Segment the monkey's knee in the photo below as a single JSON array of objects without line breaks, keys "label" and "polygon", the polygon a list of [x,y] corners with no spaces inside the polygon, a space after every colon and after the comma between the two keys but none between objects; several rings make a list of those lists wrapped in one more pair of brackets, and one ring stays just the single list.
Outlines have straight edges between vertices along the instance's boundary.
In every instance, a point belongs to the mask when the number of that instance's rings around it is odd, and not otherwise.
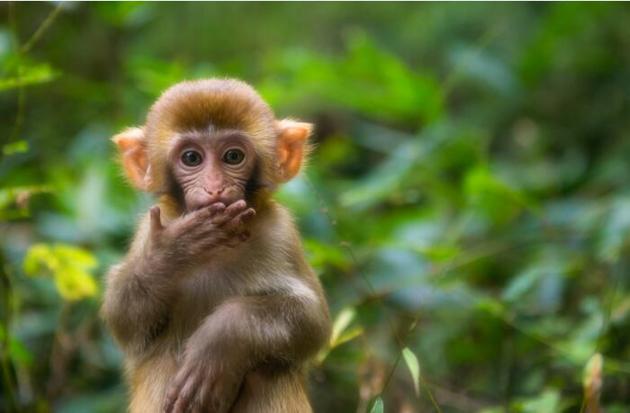
[{"label": "monkey's knee", "polygon": [[293,371],[269,372],[256,370],[248,374],[245,378],[241,392],[231,413],[313,413],[305,388],[304,380],[301,373]]}]

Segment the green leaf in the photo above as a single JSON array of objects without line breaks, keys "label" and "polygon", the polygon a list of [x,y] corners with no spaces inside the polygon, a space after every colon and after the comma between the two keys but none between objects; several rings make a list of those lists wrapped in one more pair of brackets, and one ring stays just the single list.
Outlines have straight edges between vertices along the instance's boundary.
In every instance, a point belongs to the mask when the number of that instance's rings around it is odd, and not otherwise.
[{"label": "green leaf", "polygon": [[18,141],[7,144],[2,147],[2,151],[4,155],[11,155],[19,153],[24,153],[28,151],[29,147],[28,142],[24,140],[18,140]]},{"label": "green leaf", "polygon": [[335,319],[333,324],[331,336],[330,341],[330,347],[333,348],[337,346],[340,338],[342,334],[347,328],[356,316],[356,310],[352,308],[347,307],[347,308],[342,309]]},{"label": "green leaf", "polygon": [[375,400],[370,411],[370,413],[383,413],[384,411],[384,404],[382,399],[380,396],[375,399]]},{"label": "green leaf", "polygon": [[486,166],[481,165],[470,170],[465,179],[464,184],[464,192],[469,203],[473,207],[481,214],[485,216],[494,222],[503,223],[508,222],[517,215],[523,207],[534,209],[534,206],[529,204],[525,197],[518,191],[507,184],[494,175]]},{"label": "green leaf", "polygon": [[403,358],[411,374],[413,380],[415,392],[419,397],[420,384],[419,379],[420,381],[420,366],[417,358],[415,354],[406,346],[402,351]]},{"label": "green leaf", "polygon": [[[25,365],[29,365],[32,361],[32,355],[22,342],[16,338],[11,336],[8,339],[8,353],[11,358],[16,361]],[[4,326],[0,325],[0,342],[4,342],[7,338],[6,333]]]},{"label": "green leaf", "polygon": [[30,351],[26,348],[22,342],[13,337],[11,337],[9,344],[9,354],[12,359],[19,363],[27,366],[31,364],[33,359],[33,356]]},{"label": "green leaf", "polygon": [[45,83],[51,81],[57,77],[58,77],[59,73],[55,71],[47,64],[39,64],[39,65],[24,67],[21,68],[22,73],[17,76],[9,77],[0,79],[0,91],[3,91],[36,84]]},{"label": "green leaf", "polygon": [[545,391],[539,396],[527,399],[513,404],[513,411],[525,413],[556,413],[560,411],[560,405],[561,399],[558,391],[554,389],[550,389]]}]

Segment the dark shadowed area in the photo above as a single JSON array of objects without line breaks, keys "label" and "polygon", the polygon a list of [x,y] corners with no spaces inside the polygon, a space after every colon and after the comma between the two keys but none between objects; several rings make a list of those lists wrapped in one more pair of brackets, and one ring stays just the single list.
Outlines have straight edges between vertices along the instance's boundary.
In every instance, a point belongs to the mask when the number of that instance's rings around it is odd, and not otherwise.
[{"label": "dark shadowed area", "polygon": [[148,106],[165,88],[183,79],[222,76],[238,77],[253,84],[281,117],[290,116],[316,123],[315,147],[307,169],[276,196],[293,211],[303,234],[308,258],[325,287],[335,325],[329,348],[317,357],[310,374],[311,397],[317,412],[524,412],[628,412],[630,405],[630,9],[625,4],[247,3],[64,3],[0,4],[0,412],[108,413],[125,411],[126,397],[120,354],[98,316],[105,270],[124,254],[138,215],[150,205],[151,198],[134,192],[122,177],[109,138],[124,127],[143,123]]}]

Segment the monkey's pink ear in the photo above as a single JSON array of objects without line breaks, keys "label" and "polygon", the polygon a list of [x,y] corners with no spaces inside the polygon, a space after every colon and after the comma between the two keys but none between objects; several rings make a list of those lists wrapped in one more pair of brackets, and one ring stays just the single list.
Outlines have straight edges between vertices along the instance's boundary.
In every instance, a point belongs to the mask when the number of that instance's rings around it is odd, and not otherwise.
[{"label": "monkey's pink ear", "polygon": [[277,154],[279,170],[278,178],[280,182],[285,182],[293,178],[299,171],[303,162],[307,148],[307,141],[312,132],[313,126],[312,124],[285,119],[277,122],[278,129]]},{"label": "monkey's pink ear", "polygon": [[147,172],[149,168],[145,137],[143,128],[133,127],[126,129],[113,137],[112,140],[116,145],[120,154],[124,171],[128,178],[135,187],[141,190],[148,190],[149,185],[149,181]]}]

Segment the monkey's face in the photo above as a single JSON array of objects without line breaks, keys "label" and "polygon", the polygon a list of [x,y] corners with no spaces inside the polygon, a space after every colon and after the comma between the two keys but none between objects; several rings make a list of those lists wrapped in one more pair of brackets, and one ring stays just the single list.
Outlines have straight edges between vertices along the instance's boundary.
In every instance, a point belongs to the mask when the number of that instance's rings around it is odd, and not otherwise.
[{"label": "monkey's face", "polygon": [[250,138],[240,131],[227,130],[202,133],[191,133],[178,135],[174,140],[174,144],[169,154],[173,183],[177,186],[186,210],[192,211],[217,202],[221,202],[228,205],[238,200],[246,198],[249,184],[254,177],[256,162],[256,154],[255,149]]},{"label": "monkey's face", "polygon": [[288,119],[277,121],[271,110],[252,87],[241,81],[225,79],[207,79],[179,83],[166,90],[150,109],[145,126],[126,129],[112,138],[120,152],[122,164],[128,178],[136,188],[162,196],[178,204],[185,213],[218,202],[229,204],[241,199],[255,207],[264,202],[277,186],[293,178],[299,171],[308,146],[307,141],[313,125]]}]

